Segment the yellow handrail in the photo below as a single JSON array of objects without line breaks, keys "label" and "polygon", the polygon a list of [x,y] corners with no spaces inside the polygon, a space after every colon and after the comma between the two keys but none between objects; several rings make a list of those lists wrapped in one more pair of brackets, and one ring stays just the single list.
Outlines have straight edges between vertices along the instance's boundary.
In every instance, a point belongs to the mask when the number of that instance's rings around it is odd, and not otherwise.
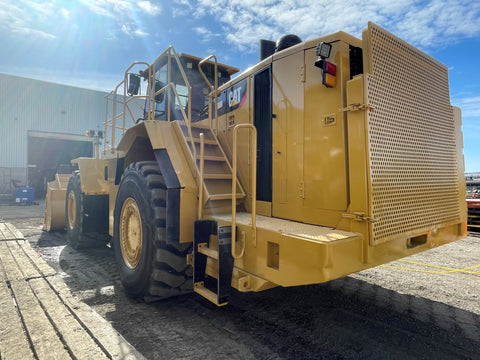
[{"label": "yellow handrail", "polygon": [[132,67],[139,65],[145,65],[149,70],[149,85],[151,82],[152,74],[151,69],[149,64],[145,62],[136,62],[138,61],[134,62],[125,70],[124,74],[124,78],[123,82],[124,86],[123,103],[123,133],[125,132],[126,120],[126,111],[128,107],[128,109],[131,115],[133,120],[133,115],[127,105],[129,101],[134,98],[145,98],[149,97],[150,98],[148,102],[149,109],[150,111],[151,104],[151,100],[152,96],[150,91],[149,95],[141,96],[133,96],[127,100],[126,99],[127,92],[128,74],[128,73]]},{"label": "yellow handrail", "polygon": [[[218,129],[218,118],[217,91],[218,87],[217,60],[216,56],[210,55],[199,62],[198,67],[199,71],[210,89],[208,109],[209,119],[209,125],[211,129],[213,129],[212,124],[212,100],[214,97],[216,102],[215,109],[215,113],[214,117],[215,121],[215,129]],[[211,84],[208,79],[204,73],[202,69],[203,64],[213,58],[214,60],[214,85]]]},{"label": "yellow handrail", "polygon": [[252,216],[253,242],[256,246],[256,184],[257,160],[256,156],[257,152],[257,130],[253,124],[237,124],[233,130],[233,148],[232,185],[232,233],[231,252],[234,259],[239,259],[243,257],[245,250],[245,239],[240,254],[236,254],[236,198],[237,176],[237,141],[238,131],[241,129],[246,129],[251,130],[251,138],[252,144],[250,148],[251,150],[251,164],[252,168],[251,173],[252,205],[251,214]]},{"label": "yellow handrail", "polygon": [[[115,146],[116,138],[116,129],[122,130],[122,136],[125,132],[126,128],[126,117],[127,111],[135,124],[133,114],[128,105],[128,103],[134,99],[143,98],[152,98],[152,92],[148,91],[148,95],[144,95],[127,97],[127,80],[128,74],[132,67],[139,65],[145,65],[148,69],[149,81],[152,77],[151,69],[149,64],[145,62],[134,62],[124,71],[124,79],[116,86],[114,90],[109,93],[105,96],[106,100],[106,111],[104,127],[105,140],[107,136],[108,127],[112,129],[110,144],[113,152]],[[122,100],[117,100],[118,90],[123,84],[123,96]],[[108,118],[108,107],[110,100],[112,103],[112,116]],[[117,114],[117,103],[121,103],[123,106],[123,112]],[[117,126],[117,119],[121,117],[123,118],[122,126]],[[148,101],[149,110],[148,113],[150,117],[151,111],[151,101]],[[104,150],[107,150],[107,141],[104,142]],[[150,80],[148,84],[152,84]]]},{"label": "yellow handrail", "polygon": [[203,191],[204,169],[204,133],[200,133],[200,179],[199,184],[200,188],[199,190],[198,215],[198,219],[202,219],[203,201]]}]

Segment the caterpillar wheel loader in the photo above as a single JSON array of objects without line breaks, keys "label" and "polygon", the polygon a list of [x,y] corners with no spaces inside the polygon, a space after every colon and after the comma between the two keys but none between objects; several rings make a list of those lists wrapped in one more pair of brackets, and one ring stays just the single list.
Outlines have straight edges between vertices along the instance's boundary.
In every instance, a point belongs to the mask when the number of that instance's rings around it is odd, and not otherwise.
[{"label": "caterpillar wheel loader", "polygon": [[[66,186],[53,187],[49,192],[64,191],[64,213],[68,243],[75,248],[105,242],[110,235],[123,286],[130,295],[154,300],[194,291],[217,305],[226,305],[232,288],[242,292],[260,291],[275,287],[322,283],[464,238],[467,218],[460,110],[450,105],[447,67],[371,22],[361,39],[339,32],[303,42],[297,36],[287,35],[277,42],[261,41],[261,59],[256,65],[233,77],[239,69],[218,63],[215,55],[202,59],[186,54],[178,54],[171,46],[151,64],[135,62],[125,72],[123,81],[107,96],[107,113],[104,132],[93,132],[97,139],[104,137],[104,147],[94,158],[78,158],[71,161],[79,166]],[[133,109],[140,104],[145,110],[136,118]]]}]

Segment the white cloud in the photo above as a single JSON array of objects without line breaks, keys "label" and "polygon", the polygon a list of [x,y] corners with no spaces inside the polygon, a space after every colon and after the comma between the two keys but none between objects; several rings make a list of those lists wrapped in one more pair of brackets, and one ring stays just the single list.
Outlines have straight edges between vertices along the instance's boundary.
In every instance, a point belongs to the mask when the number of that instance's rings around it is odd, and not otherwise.
[{"label": "white cloud", "polygon": [[121,29],[123,33],[130,37],[142,37],[149,36],[150,34],[140,29],[138,29],[131,26],[133,25],[127,24],[123,24]]},{"label": "white cloud", "polygon": [[[79,0],[80,6],[77,4],[72,8],[71,6],[73,2],[64,2],[61,4],[57,1],[22,0],[10,1],[0,1],[0,29],[14,36],[18,36],[27,37],[31,40],[50,40],[60,38],[64,35],[65,30],[70,30],[77,26],[76,19],[76,10],[78,6],[84,10],[87,8],[97,15],[113,19],[117,24],[116,32],[120,32],[122,24],[129,22],[133,17],[132,5],[131,0]],[[135,34],[144,35],[145,33],[134,28],[131,33]],[[112,29],[110,28],[105,31],[106,35],[110,33]]]},{"label": "white cloud", "polygon": [[404,19],[399,19],[394,28],[399,36],[416,45],[424,47],[429,47],[437,45],[441,45],[459,38],[471,37],[480,34],[480,3],[460,0],[456,1],[433,0],[422,6],[415,6],[405,13]]},{"label": "white cloud", "polygon": [[158,15],[161,11],[161,6],[153,4],[149,1],[125,0],[81,0],[81,2],[89,8],[93,12],[98,15],[113,18],[118,26],[113,32],[111,28],[105,35],[107,39],[116,39],[115,31],[121,32],[130,37],[143,37],[151,35],[140,28],[140,23],[137,16],[138,11],[152,15]]},{"label": "white cloud", "polygon": [[174,4],[183,5],[191,9],[192,9],[192,5],[190,4],[189,0],[175,0],[172,2],[176,3]]},{"label": "white cloud", "polygon": [[204,27],[195,27],[193,30],[199,35],[202,37],[202,41],[204,42],[208,42],[209,41],[214,37],[218,37],[220,35],[215,33]]},{"label": "white cloud", "polygon": [[136,29],[134,32],[135,35],[139,37],[143,37],[151,35],[149,33],[144,31],[140,29]]},{"label": "white cloud", "polygon": [[32,39],[55,39],[56,35],[50,32],[44,24],[49,18],[55,14],[54,7],[49,3],[44,5],[30,0],[19,0],[19,2],[11,3],[0,2],[0,30],[4,30],[8,33],[15,35],[27,36]]},{"label": "white cloud", "polygon": [[[301,0],[198,0],[197,6],[190,10],[192,15],[212,15],[222,24],[227,40],[243,50],[253,50],[260,38],[275,40],[282,34],[293,33],[299,35],[303,40],[342,30],[359,38],[368,21],[373,21],[416,46],[427,47],[442,45],[460,38],[475,36],[480,34],[480,2],[467,0],[429,0],[421,2],[414,0],[372,0],[367,2],[359,0],[323,0],[317,1]],[[182,2],[187,0],[176,0],[176,4]]]},{"label": "white cloud", "polygon": [[90,10],[99,15],[110,17],[114,17],[119,15],[126,14],[127,15],[132,13],[132,5],[130,1],[124,0],[80,0],[83,4],[87,6]]},{"label": "white cloud", "polygon": [[69,19],[71,14],[71,11],[66,10],[68,9],[62,8],[61,11],[62,16],[67,19]]},{"label": "white cloud", "polygon": [[[470,97],[456,98],[452,99],[452,104],[461,108],[462,110],[462,118],[480,118],[480,96],[472,96]],[[478,124],[478,130],[480,130],[480,124]]]},{"label": "white cloud", "polygon": [[33,29],[26,27],[17,27],[13,29],[12,28],[12,33],[19,34],[23,36],[28,36],[36,38],[50,39],[54,39],[57,37],[56,36],[50,33],[42,31],[37,29]]},{"label": "white cloud", "polygon": [[138,7],[139,7],[147,13],[154,16],[160,14],[161,10],[161,8],[159,5],[155,5],[153,4],[149,1],[140,1],[137,3]]},{"label": "white cloud", "polygon": [[[189,0],[174,0],[173,2],[175,5],[173,9],[172,10],[172,15],[174,18],[180,16],[186,16],[192,12],[193,8],[194,7],[190,4]],[[204,12],[201,14],[204,15]]]},{"label": "white cloud", "polygon": [[197,34],[202,35],[207,35],[211,32],[209,30],[204,27],[196,27],[193,29]]}]

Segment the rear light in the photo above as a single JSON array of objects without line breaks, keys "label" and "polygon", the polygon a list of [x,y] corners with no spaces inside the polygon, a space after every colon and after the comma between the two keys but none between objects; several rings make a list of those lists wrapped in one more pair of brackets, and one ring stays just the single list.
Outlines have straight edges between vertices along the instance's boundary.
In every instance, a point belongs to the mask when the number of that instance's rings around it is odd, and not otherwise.
[{"label": "rear light", "polygon": [[326,61],[324,61],[322,70],[325,72],[334,76],[336,75],[336,65],[330,62]]},{"label": "rear light", "polygon": [[322,80],[322,84],[329,88],[331,88],[335,87],[336,83],[336,77],[333,75],[324,72],[323,75]]},{"label": "rear light", "polygon": [[322,84],[330,88],[335,87],[336,83],[336,66],[334,63],[327,61],[323,59],[319,59],[315,62],[315,66],[321,68],[322,70]]}]

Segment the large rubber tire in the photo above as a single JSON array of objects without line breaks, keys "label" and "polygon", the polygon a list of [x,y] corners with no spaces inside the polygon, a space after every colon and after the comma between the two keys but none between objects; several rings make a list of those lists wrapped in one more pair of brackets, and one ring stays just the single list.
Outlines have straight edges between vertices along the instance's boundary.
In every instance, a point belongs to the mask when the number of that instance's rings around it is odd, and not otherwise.
[{"label": "large rubber tire", "polygon": [[145,161],[131,164],[125,171],[119,185],[114,212],[114,231],[113,244],[115,257],[119,270],[121,281],[127,293],[135,297],[150,301],[171,297],[193,291],[192,268],[186,262],[186,255],[191,252],[192,243],[180,244],[166,244],[166,186],[157,163],[152,161]]},{"label": "large rubber tire", "polygon": [[66,194],[65,212],[66,218],[66,237],[68,245],[74,249],[78,249],[96,246],[104,246],[109,240],[107,235],[94,232],[90,232],[86,233],[84,230],[84,218],[85,212],[84,199],[84,195],[81,190],[80,177],[79,171],[75,171],[70,178],[68,184]]}]

